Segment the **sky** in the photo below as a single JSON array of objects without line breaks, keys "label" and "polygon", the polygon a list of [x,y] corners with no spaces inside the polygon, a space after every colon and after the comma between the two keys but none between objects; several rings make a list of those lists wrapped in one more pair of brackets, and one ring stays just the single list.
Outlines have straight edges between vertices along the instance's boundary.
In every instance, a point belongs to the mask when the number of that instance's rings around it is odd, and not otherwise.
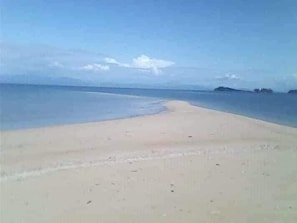
[{"label": "sky", "polygon": [[207,89],[220,85],[246,89],[252,89],[258,87],[269,87],[282,92],[297,87],[297,0],[291,0],[182,0],[149,0],[145,1],[127,0],[50,0],[0,0],[0,81],[31,82],[46,82],[50,80],[58,84],[82,84],[98,86],[128,86]]}]

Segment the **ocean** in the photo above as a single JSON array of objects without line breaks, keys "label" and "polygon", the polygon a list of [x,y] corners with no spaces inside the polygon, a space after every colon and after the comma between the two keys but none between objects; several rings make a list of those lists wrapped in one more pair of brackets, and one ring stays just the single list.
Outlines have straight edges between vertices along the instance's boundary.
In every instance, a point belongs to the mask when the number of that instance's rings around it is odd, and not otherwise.
[{"label": "ocean", "polygon": [[292,94],[279,93],[267,94],[259,94],[244,92],[221,92],[207,91],[185,90],[171,90],[149,89],[125,88],[81,87],[61,86],[24,85],[14,84],[0,84],[0,130],[8,130],[30,128],[89,122],[109,120],[143,115],[160,113],[166,110],[162,103],[168,100],[182,100],[187,101],[194,105],[232,113],[289,126],[297,127],[297,96]]}]

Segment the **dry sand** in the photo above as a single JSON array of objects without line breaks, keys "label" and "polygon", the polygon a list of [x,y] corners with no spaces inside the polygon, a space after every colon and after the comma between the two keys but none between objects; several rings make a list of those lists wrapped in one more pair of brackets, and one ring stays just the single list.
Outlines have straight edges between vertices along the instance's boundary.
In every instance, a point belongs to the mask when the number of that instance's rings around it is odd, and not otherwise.
[{"label": "dry sand", "polygon": [[280,222],[292,223],[297,221],[297,129],[235,115],[192,106],[185,102],[173,101],[167,103],[168,112],[155,115],[95,123],[78,124],[25,130],[1,132],[1,155],[0,222],[39,222],[90,222],[117,223],[196,222],[253,222],[265,223]]}]

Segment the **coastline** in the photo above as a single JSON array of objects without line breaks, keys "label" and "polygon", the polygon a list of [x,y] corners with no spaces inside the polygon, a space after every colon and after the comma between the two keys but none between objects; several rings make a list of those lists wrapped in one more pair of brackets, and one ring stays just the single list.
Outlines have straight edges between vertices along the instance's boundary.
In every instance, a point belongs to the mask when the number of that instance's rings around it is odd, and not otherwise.
[{"label": "coastline", "polygon": [[175,100],[163,99],[156,97],[152,97],[132,95],[125,95],[113,93],[95,92],[85,92],[91,94],[95,93],[99,93],[105,95],[115,95],[121,97],[121,96],[125,97],[146,98],[152,98],[160,100],[159,102],[153,102],[159,104],[160,104],[160,111],[152,113],[137,114],[133,115],[120,117],[118,118],[114,118],[99,120],[79,122],[64,123],[60,124],[55,124],[43,126],[30,127],[6,129],[0,129],[0,133],[9,132],[25,131],[29,131],[35,129],[44,129],[61,127],[77,125],[91,124],[114,121],[142,117],[152,116],[161,114],[171,112],[167,105],[168,103],[173,102],[183,102],[188,104],[191,106],[211,111],[216,111],[222,113],[228,114],[245,118],[257,121],[271,124],[291,128],[297,128],[297,127],[288,125],[284,123],[279,122],[270,120],[266,120],[252,116],[226,110],[222,110],[217,108],[212,108],[204,105],[200,105],[196,103],[192,103],[188,101],[184,100]]},{"label": "coastline", "polygon": [[[143,96],[118,94],[114,93],[96,92],[91,92],[83,91],[81,92],[74,92],[80,94],[82,97],[77,100],[74,105],[63,107],[60,101],[56,102],[55,99],[58,100],[57,95],[51,97],[51,101],[54,103],[44,104],[42,103],[41,98],[46,95],[39,95],[37,101],[29,102],[27,100],[27,104],[20,104],[13,98],[10,100],[15,102],[10,104],[10,101],[4,101],[3,107],[9,106],[4,111],[2,115],[2,122],[0,122],[0,132],[13,131],[53,127],[77,124],[116,120],[126,118],[131,118],[135,117],[161,113],[165,108],[163,104],[165,100],[160,98],[154,98]],[[16,107],[12,111],[12,117],[10,117],[10,109],[9,105],[14,104],[14,106],[18,106],[26,108],[29,103],[35,104],[41,103],[41,111],[36,107],[30,107],[25,111]],[[75,100],[72,94],[68,100]],[[46,115],[49,114],[55,114],[56,111],[60,115]],[[59,90],[61,92],[69,93],[69,91]],[[27,98],[32,97],[27,95],[23,101]],[[64,105],[68,102],[62,100]],[[57,111],[51,109],[57,107]],[[92,97],[87,96],[85,95],[92,95]],[[88,101],[84,105],[84,101]],[[110,99],[111,103],[107,102]],[[19,111],[14,113],[15,110]]]},{"label": "coastline", "polygon": [[[5,221],[25,219],[24,222],[82,222],[83,217],[90,222],[97,222],[100,215],[105,222],[140,222],[196,222],[196,220],[218,222],[275,222],[280,221],[293,222],[296,217],[297,203],[290,198],[295,196],[293,186],[297,179],[296,171],[297,129],[242,116],[194,106],[182,101],[170,101],[165,103],[168,111],[156,114],[114,120],[1,132],[1,220]],[[36,197],[27,197],[35,191]],[[38,214],[28,213],[33,210]]]}]

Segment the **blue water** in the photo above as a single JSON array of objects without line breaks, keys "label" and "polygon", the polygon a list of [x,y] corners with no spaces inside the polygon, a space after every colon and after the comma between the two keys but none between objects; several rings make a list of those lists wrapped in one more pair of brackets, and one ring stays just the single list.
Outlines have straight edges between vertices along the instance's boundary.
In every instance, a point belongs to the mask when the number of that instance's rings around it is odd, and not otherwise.
[{"label": "blue water", "polygon": [[59,87],[23,85],[2,85],[0,87],[0,129],[4,130],[15,129],[49,126],[76,123],[80,123],[107,120],[141,115],[158,113],[166,109],[161,105],[162,100],[154,98],[102,93],[98,92],[90,92]]},{"label": "blue water", "polygon": [[198,106],[227,112],[246,116],[258,119],[288,126],[297,127],[297,95],[284,93],[263,94],[259,94],[248,92],[220,92],[208,91],[186,90],[170,90],[136,89],[102,88],[98,89],[88,88],[88,90],[100,91],[104,92],[125,94],[130,95],[138,95],[161,98],[171,100],[182,100],[187,101],[194,105]]},{"label": "blue water", "polygon": [[1,129],[14,129],[56,125],[59,124],[78,123],[104,120],[158,113],[165,110],[161,103],[165,100],[183,100],[188,101],[194,105],[225,111],[289,126],[297,127],[297,95],[281,93],[267,94],[259,94],[240,92],[224,92],[202,91],[180,90],[166,90],[115,88],[83,87],[39,86],[27,85],[14,85],[2,84],[0,87],[0,97],[1,113],[0,117]]}]

